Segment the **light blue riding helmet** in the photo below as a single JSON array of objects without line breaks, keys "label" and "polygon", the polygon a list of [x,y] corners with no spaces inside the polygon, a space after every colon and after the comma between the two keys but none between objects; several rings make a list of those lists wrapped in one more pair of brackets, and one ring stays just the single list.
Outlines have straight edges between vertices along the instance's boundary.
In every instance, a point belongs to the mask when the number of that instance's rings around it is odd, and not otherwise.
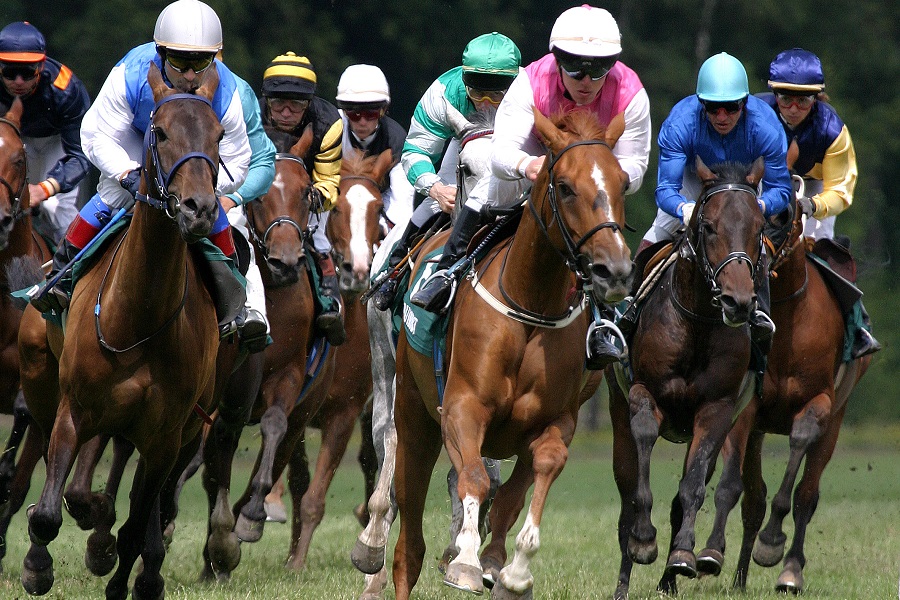
[{"label": "light blue riding helmet", "polygon": [[697,95],[701,101],[725,102],[742,100],[749,95],[748,77],[745,68],[739,60],[728,54],[723,52],[708,58],[699,69],[697,85]]}]

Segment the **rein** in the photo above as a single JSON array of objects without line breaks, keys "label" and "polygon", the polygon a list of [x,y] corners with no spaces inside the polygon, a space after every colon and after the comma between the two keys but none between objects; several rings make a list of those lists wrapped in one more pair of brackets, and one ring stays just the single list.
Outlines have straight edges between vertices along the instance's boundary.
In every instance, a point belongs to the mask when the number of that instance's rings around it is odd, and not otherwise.
[{"label": "rein", "polygon": [[[255,219],[252,211],[247,211],[248,221],[248,232],[251,239],[262,250],[264,258],[268,261],[269,255],[269,250],[267,244],[268,237],[277,226],[284,224],[291,226],[297,231],[302,244],[309,236],[309,232],[304,230],[293,218],[287,215],[281,215],[275,218],[266,228],[261,237],[257,232],[255,225]],[[288,153],[277,153],[275,157],[275,161],[289,161],[297,163],[307,172],[306,165],[302,158]],[[309,197],[311,186],[311,183],[305,196]]]},{"label": "rein", "polygon": [[[8,191],[10,199],[10,211],[14,220],[19,220],[25,216],[25,212],[21,208],[21,197],[28,182],[27,171],[17,191],[14,191],[12,185],[4,178],[0,175],[0,182]],[[6,118],[0,117],[0,123],[3,123],[11,127],[21,141],[21,130],[16,124]]]}]

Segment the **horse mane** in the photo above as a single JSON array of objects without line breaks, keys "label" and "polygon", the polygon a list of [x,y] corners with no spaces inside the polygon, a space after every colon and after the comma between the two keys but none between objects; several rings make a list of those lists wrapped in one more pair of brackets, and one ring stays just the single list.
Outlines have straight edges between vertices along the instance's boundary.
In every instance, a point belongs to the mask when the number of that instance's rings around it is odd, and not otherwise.
[{"label": "horse mane", "polygon": [[604,140],[607,128],[600,123],[594,114],[584,110],[575,110],[565,113],[551,116],[551,121],[561,130],[569,132],[573,134],[578,138],[587,140],[592,139]]},{"label": "horse mane", "polygon": [[[379,157],[378,155],[366,155],[359,151],[343,154],[342,163],[342,176],[358,176],[371,178],[375,169],[375,165]],[[384,176],[381,180],[376,182],[381,188],[384,183]]]},{"label": "horse mane", "polygon": [[496,107],[491,106],[481,111],[473,111],[465,115],[465,119],[470,123],[461,131],[460,139],[462,140],[468,137],[493,130],[497,110]]},{"label": "horse mane", "polygon": [[266,134],[273,143],[278,153],[289,153],[291,148],[296,144],[299,139],[299,137],[293,134],[279,130],[274,127],[269,125],[265,125],[264,128]]}]

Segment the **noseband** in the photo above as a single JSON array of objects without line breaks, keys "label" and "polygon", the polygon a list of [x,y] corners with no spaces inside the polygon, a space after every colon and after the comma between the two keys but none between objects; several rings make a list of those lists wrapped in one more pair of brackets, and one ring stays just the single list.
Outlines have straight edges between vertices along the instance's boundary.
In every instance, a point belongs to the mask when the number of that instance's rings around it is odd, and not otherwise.
[{"label": "noseband", "polygon": [[712,186],[704,192],[698,202],[698,214],[696,215],[697,231],[695,236],[689,234],[688,242],[685,246],[690,258],[696,259],[699,268],[713,296],[713,305],[717,307],[721,306],[721,288],[717,282],[717,278],[726,265],[732,262],[745,262],[749,268],[751,277],[754,281],[762,260],[763,234],[760,230],[758,242],[758,257],[755,263],[745,251],[732,251],[717,265],[713,267],[709,260],[705,244],[705,228],[701,226],[703,219],[703,211],[711,197],[716,194],[728,191],[737,191],[750,194],[756,199],[756,189],[749,185],[738,183],[725,183]]},{"label": "noseband", "polygon": [[[279,225],[286,224],[294,228],[300,237],[301,243],[305,242],[306,238],[309,236],[309,232],[304,230],[294,219],[286,215],[282,215],[275,218],[266,228],[262,236],[257,233],[255,226],[255,222],[251,216],[252,212],[248,212],[248,216],[251,221],[248,231],[251,239],[263,252],[264,257],[267,261],[269,257],[269,250],[267,244],[267,240],[272,231]],[[281,160],[290,161],[297,163],[306,171],[306,165],[302,158],[288,153],[277,153],[275,157],[276,162]],[[309,199],[311,184],[307,189],[307,199]]]},{"label": "noseband", "polygon": [[227,168],[220,159],[218,164],[204,152],[190,152],[179,158],[168,172],[163,169],[159,156],[157,132],[153,119],[159,108],[166,103],[178,99],[199,101],[212,108],[211,102],[205,97],[193,94],[177,93],[163,98],[156,103],[151,114],[151,121],[144,138],[144,157],[149,149],[150,159],[150,165],[145,165],[144,170],[154,174],[155,195],[147,194],[137,194],[136,199],[165,212],[167,216],[174,219],[180,207],[180,198],[175,194],[169,193],[168,188],[179,168],[189,160],[199,158],[209,164],[213,187],[215,189],[218,172],[217,165],[221,164],[227,175],[231,178]]},{"label": "noseband", "polygon": [[[4,178],[0,175],[0,183],[8,191],[10,199],[10,213],[14,220],[17,220],[25,214],[21,209],[21,197],[28,182],[27,173],[23,176],[21,184],[18,186],[18,191],[14,191],[13,186]],[[10,126],[21,141],[21,132],[18,126],[7,119],[0,117],[0,123],[4,123]]]},{"label": "noseband", "polygon": [[[575,147],[585,145],[601,145],[611,149],[609,145],[600,140],[581,140],[565,146],[556,156],[550,155],[550,162],[548,166],[549,181],[547,195],[553,214],[554,220],[562,235],[566,247],[565,253],[559,252],[569,269],[575,273],[576,277],[584,283],[590,285],[590,270],[593,264],[588,256],[579,252],[582,246],[598,231],[608,228],[616,232],[620,232],[622,228],[614,221],[600,223],[592,228],[575,243],[561,216],[556,193],[556,179],[554,167],[564,153]],[[534,206],[533,201],[529,200],[528,204],[536,220],[544,234],[549,238],[549,230]]]}]

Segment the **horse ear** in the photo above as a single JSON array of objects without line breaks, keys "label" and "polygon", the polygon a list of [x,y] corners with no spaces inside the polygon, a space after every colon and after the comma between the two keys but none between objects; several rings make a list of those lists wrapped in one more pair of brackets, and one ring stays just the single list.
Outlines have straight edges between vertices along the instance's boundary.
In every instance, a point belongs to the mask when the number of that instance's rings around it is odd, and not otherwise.
[{"label": "horse ear", "polygon": [[381,153],[379,155],[374,165],[373,172],[373,178],[377,181],[381,181],[394,165],[393,153],[391,149],[387,148]]},{"label": "horse ear", "polygon": [[4,119],[12,123],[19,129],[21,125],[21,119],[23,112],[23,104],[19,96],[15,96],[12,103],[4,117]]},{"label": "horse ear", "polygon": [[308,124],[304,130],[299,140],[291,147],[290,152],[293,156],[303,157],[305,156],[313,140],[313,133],[312,124]]},{"label": "horse ear", "polygon": [[747,180],[751,186],[756,187],[763,177],[765,170],[765,158],[761,156],[755,160],[751,166],[750,172],[747,176]]},{"label": "horse ear", "polygon": [[799,156],[799,146],[795,137],[791,142],[788,148],[787,155],[787,166],[790,171],[793,167],[797,160]]},{"label": "horse ear", "polygon": [[553,122],[538,111],[536,107],[532,107],[535,120],[535,128],[541,138],[548,147],[552,149],[558,149],[564,146],[565,144],[559,129]]},{"label": "horse ear", "polygon": [[708,168],[702,160],[698,154],[695,160],[695,164],[696,172],[698,177],[702,182],[706,182],[717,178],[714,172]]},{"label": "horse ear", "polygon": [[219,77],[215,60],[205,74],[203,83],[196,92],[197,94],[207,98],[211,103],[213,99],[219,83]]},{"label": "horse ear", "polygon": [[153,94],[154,100],[156,102],[173,92],[164,82],[160,71],[156,64],[151,62],[148,73],[147,79]]},{"label": "horse ear", "polygon": [[614,148],[618,140],[624,132],[625,128],[625,124],[624,113],[618,113],[612,120],[606,130],[605,137],[605,142],[610,148]]}]

